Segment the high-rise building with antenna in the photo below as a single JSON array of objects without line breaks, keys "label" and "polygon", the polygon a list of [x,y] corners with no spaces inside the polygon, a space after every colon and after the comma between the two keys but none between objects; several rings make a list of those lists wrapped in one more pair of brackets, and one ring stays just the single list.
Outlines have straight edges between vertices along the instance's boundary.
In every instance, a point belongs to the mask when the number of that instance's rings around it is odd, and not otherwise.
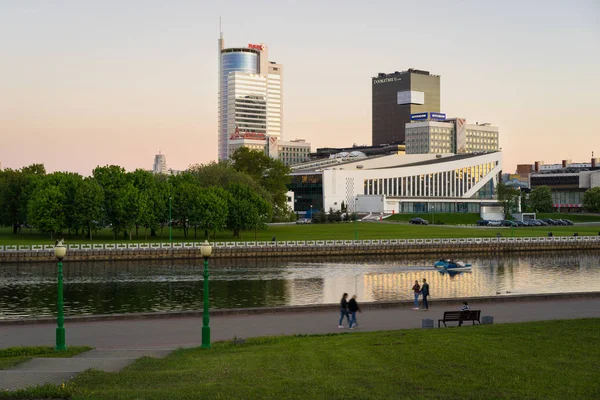
[{"label": "high-rise building with antenna", "polygon": [[158,174],[165,174],[167,173],[167,169],[166,158],[164,154],[162,154],[159,150],[159,154],[155,155],[153,167],[153,173]]},{"label": "high-rise building with antenna", "polygon": [[238,142],[247,140],[264,142],[266,151],[273,157],[277,157],[278,142],[282,137],[283,117],[283,66],[268,60],[268,47],[264,44],[249,44],[245,47],[225,48],[223,35],[221,31],[218,41],[219,82],[218,87],[218,160],[228,159],[232,153],[233,148],[229,144],[230,139]]}]

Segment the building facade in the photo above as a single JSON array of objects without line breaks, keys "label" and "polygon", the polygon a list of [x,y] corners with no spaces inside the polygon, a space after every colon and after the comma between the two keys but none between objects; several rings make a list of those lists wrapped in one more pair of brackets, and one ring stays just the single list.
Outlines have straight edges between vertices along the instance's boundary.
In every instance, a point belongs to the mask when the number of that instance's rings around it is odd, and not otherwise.
[{"label": "building facade", "polygon": [[424,112],[411,115],[412,122],[406,124],[406,154],[441,154],[445,153],[464,154],[480,152],[494,152],[499,151],[499,128],[487,123],[468,124],[464,118],[454,118],[446,119],[445,114]]},{"label": "building facade", "polygon": [[239,139],[239,135],[261,136],[266,139],[270,137],[280,138],[282,134],[283,118],[283,66],[268,60],[268,47],[263,44],[248,44],[248,48],[225,48],[222,33],[218,41],[219,53],[218,124],[218,159],[228,159],[232,152],[229,148],[229,140],[237,134],[234,140]]},{"label": "building facade", "polygon": [[[341,209],[342,202],[347,205],[349,211],[403,213],[438,212],[480,212],[481,203],[495,202],[494,195],[502,165],[500,152],[477,154],[449,155],[420,154],[416,155],[393,155],[340,161],[335,159],[319,161],[305,166],[294,167],[291,175],[292,181],[289,188],[295,193],[295,211]],[[374,209],[374,195],[380,205]]]},{"label": "building facade", "polygon": [[402,142],[405,142],[405,134],[406,124],[410,122],[410,115],[422,112],[440,112],[440,75],[431,75],[428,71],[410,69],[406,71],[387,74],[381,73],[372,78],[372,146]]}]

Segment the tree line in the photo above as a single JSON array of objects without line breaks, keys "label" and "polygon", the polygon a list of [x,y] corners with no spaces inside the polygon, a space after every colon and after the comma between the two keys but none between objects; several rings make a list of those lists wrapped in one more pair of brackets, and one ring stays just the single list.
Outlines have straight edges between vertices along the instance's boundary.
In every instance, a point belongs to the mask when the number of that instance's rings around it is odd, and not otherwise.
[{"label": "tree line", "polygon": [[[497,198],[503,205],[505,210],[505,214],[509,214],[518,208],[519,200],[521,203],[521,208],[523,212],[531,212],[550,213],[554,211],[554,207],[551,188],[548,186],[539,186],[527,193],[520,190],[520,189],[508,186],[503,183],[498,183],[496,190]],[[600,187],[585,190],[582,202],[583,210],[590,212],[600,212]]]},{"label": "tree line", "polygon": [[119,166],[112,165],[95,168],[89,178],[70,172],[47,173],[43,164],[35,164],[15,170],[7,169],[0,171],[0,225],[12,227],[13,234],[20,234],[23,227],[31,227],[51,236],[59,233],[86,237],[92,240],[95,232],[109,226],[115,238],[122,235],[129,238],[162,235],[169,222],[183,229],[184,236],[197,238],[199,230],[206,239],[215,232],[228,229],[238,238],[243,230],[266,228],[266,223],[276,220],[289,220],[294,218],[293,212],[287,208],[286,195],[290,169],[278,160],[271,159],[263,153],[241,148],[233,156],[231,160],[193,166],[179,175],[156,174],[140,169],[129,173]]}]

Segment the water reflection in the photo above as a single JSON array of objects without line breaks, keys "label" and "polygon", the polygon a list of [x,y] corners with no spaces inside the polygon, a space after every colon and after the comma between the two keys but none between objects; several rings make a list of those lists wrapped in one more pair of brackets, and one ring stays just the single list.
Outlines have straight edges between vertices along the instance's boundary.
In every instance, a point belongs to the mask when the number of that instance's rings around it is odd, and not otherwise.
[{"label": "water reflection", "polygon": [[[445,255],[457,259],[465,259],[473,264],[473,271],[464,273],[444,274],[432,268],[435,257],[425,256],[337,257],[303,261],[295,259],[239,259],[211,261],[211,307],[220,308],[336,303],[343,292],[357,293],[361,301],[411,300],[411,288],[415,280],[427,279],[433,298],[464,297],[514,293],[546,293],[588,291],[600,291],[600,251],[574,253],[569,252],[497,254]],[[65,309],[67,315],[198,309],[202,308],[202,265],[196,259],[171,262],[157,261],[81,262],[65,262]],[[4,264],[0,266],[0,318],[55,315],[56,267],[53,263],[41,264]]]}]

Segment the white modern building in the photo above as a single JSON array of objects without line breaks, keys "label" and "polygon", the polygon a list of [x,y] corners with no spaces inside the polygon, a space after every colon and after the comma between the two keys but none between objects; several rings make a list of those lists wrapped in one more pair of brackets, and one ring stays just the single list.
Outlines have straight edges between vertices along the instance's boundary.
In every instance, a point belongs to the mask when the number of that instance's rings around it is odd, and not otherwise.
[{"label": "white modern building", "polygon": [[[464,118],[454,118],[446,119],[445,114],[435,113],[420,113],[411,115],[411,118],[418,118],[406,124],[406,154],[435,154],[452,153],[459,154],[481,152],[494,152],[499,150],[499,128],[486,123],[468,124]],[[443,116],[442,120],[436,117]]]},{"label": "white modern building", "polygon": [[268,139],[259,135],[245,134],[241,134],[238,129],[235,134],[231,136],[228,143],[230,157],[238,149],[242,147],[250,148],[250,150],[263,152],[273,158],[279,159],[284,164],[289,166],[302,163],[308,161],[311,150],[311,144],[302,139],[297,139],[288,141],[277,140],[276,136]]},{"label": "white modern building", "polygon": [[159,150],[159,154],[155,155],[153,167],[152,172],[155,174],[163,174],[167,173],[167,169],[166,158],[164,154],[162,154]]},{"label": "white modern building", "polygon": [[343,203],[348,206],[348,211],[394,213],[456,212],[480,212],[482,204],[495,202],[494,195],[502,165],[500,152],[475,154],[428,154],[402,155],[398,154],[366,158],[335,158],[306,163],[292,167],[292,182],[289,189],[294,192],[295,211],[306,211],[312,208],[316,210],[340,210]]}]

